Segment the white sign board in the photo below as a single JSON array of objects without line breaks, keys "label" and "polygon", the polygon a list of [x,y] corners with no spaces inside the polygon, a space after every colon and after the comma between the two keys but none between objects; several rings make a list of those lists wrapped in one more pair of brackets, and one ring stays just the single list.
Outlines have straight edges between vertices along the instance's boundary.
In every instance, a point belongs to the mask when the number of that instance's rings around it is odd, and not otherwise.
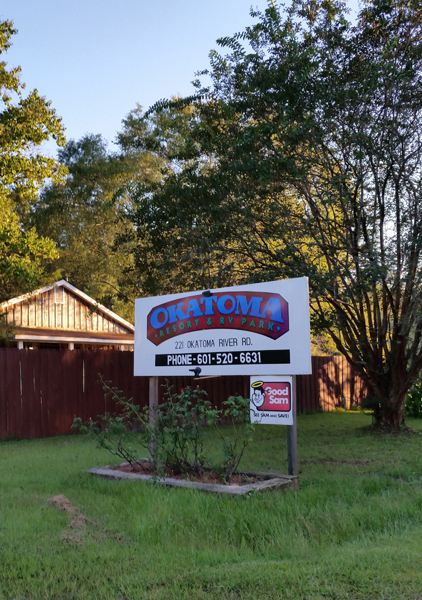
[{"label": "white sign board", "polygon": [[218,375],[283,374],[290,375],[311,373],[311,361],[308,278],[297,278],[207,291],[186,293],[140,299],[135,300],[135,341],[134,374],[138,376],[165,376],[192,375],[195,369],[201,369],[201,376]]},{"label": "white sign board", "polygon": [[292,396],[292,377],[283,377],[271,376],[255,377],[251,377],[250,400],[250,417],[251,423],[286,425],[293,425]]}]

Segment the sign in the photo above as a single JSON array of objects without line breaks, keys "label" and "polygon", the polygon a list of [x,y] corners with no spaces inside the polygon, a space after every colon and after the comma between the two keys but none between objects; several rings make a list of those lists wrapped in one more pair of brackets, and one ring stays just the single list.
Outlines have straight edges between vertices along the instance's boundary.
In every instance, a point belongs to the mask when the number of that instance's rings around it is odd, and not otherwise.
[{"label": "sign", "polygon": [[259,377],[251,377],[250,401],[250,418],[252,423],[293,425],[292,402],[292,377],[279,377],[275,376]]},{"label": "sign", "polygon": [[138,376],[156,376],[189,375],[200,369],[200,375],[250,375],[251,371],[257,374],[311,374],[311,361],[308,284],[307,277],[271,282],[141,299],[135,300],[135,339],[134,374]]}]

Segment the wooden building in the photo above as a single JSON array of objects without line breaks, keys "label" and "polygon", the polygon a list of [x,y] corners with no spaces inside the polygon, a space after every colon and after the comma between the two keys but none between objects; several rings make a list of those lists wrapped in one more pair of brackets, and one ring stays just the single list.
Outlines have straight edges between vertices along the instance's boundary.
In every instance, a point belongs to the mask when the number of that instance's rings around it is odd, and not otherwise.
[{"label": "wooden building", "polygon": [[10,325],[9,346],[21,348],[94,349],[108,349],[133,350],[134,338],[134,326],[64,280],[60,280],[53,284],[10,300],[0,304],[0,315],[4,313],[8,324]]}]

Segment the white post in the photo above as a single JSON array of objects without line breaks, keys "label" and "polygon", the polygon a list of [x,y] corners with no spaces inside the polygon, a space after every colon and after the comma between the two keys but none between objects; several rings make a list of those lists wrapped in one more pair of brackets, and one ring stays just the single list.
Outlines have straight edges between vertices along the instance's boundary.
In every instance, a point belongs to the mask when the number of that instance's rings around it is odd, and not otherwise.
[{"label": "white post", "polygon": [[20,340],[18,340],[17,343],[17,348],[21,350],[22,349],[24,349],[24,342]]},{"label": "white post", "polygon": [[68,349],[72,351],[74,350],[74,344],[73,342],[69,342],[68,345]]}]

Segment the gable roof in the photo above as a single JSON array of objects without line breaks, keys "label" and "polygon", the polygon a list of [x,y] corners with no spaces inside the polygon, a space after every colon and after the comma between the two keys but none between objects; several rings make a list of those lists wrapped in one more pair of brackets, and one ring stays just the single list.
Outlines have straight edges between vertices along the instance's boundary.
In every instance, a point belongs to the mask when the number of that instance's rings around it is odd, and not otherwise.
[{"label": "gable roof", "polygon": [[58,287],[63,287],[97,310],[102,312],[114,321],[133,332],[134,332],[134,326],[111,310],[100,304],[92,298],[68,282],[64,278],[54,283],[44,287],[22,295],[4,302],[0,304],[0,312],[3,312],[19,303],[26,302],[33,297],[38,296]]}]

